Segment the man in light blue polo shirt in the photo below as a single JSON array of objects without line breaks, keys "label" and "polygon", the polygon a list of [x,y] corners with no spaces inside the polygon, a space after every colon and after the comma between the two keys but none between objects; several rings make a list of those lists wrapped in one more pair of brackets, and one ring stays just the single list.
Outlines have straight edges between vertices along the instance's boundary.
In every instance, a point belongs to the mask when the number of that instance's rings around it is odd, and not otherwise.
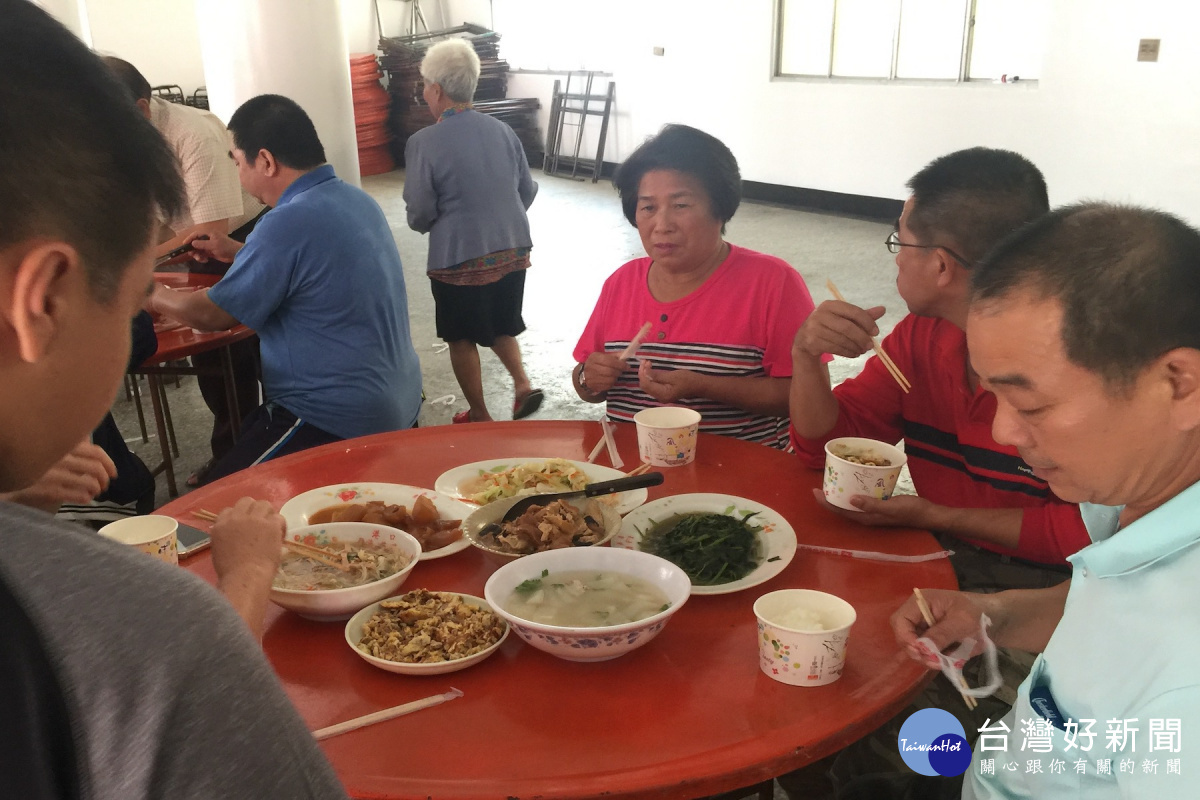
[{"label": "man in light blue polo shirt", "polygon": [[240,322],[256,330],[260,338],[265,403],[247,419],[235,449],[216,463],[205,479],[213,480],[270,458],[342,439],[415,426],[421,403],[421,368],[410,338],[406,293],[399,254],[382,209],[364,192],[336,178],[309,117],[293,100],[276,95],[262,95],[244,103],[230,119],[234,158],[243,188],[272,208],[243,245],[221,235],[191,242],[200,253],[234,263],[225,276],[209,290],[185,294],[157,286],[150,302],[151,308],[199,330],[224,330]]},{"label": "man in light blue polo shirt", "polygon": [[1080,503],[1093,543],[1072,556],[1073,579],[1057,588],[981,595],[925,590],[936,623],[927,629],[911,600],[892,617],[897,639],[917,660],[926,660],[916,637],[927,636],[939,649],[978,634],[981,613],[990,617],[989,634],[996,644],[1041,652],[1008,717],[987,726],[965,780],[963,798],[1195,798],[1196,754],[1188,755],[1200,725],[1200,469],[1200,233],[1166,213],[1088,203],[1061,209],[1010,236],[975,271],[967,332],[974,370],[999,402],[993,430],[997,441],[1016,445],[1024,459],[1060,498]]}]

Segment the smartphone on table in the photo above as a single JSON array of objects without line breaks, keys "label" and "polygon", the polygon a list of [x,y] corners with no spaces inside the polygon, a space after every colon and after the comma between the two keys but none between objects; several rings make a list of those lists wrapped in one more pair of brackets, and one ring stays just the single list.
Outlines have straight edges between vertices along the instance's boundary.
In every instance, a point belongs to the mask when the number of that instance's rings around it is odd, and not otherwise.
[{"label": "smartphone on table", "polygon": [[208,533],[193,527],[180,523],[177,528],[177,542],[178,554],[181,558],[195,553],[208,547],[211,543],[211,539]]}]

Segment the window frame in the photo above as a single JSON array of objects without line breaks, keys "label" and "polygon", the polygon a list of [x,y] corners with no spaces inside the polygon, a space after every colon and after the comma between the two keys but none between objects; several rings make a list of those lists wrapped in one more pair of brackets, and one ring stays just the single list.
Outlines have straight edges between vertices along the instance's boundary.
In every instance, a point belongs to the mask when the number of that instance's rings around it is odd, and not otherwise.
[{"label": "window frame", "polygon": [[[841,76],[832,74],[835,54],[838,0],[834,0],[833,23],[830,30],[830,52],[825,74],[787,73],[782,70],[783,48],[783,19],[785,0],[775,0],[772,22],[772,41],[771,80],[821,82],[957,85],[991,85],[994,81],[989,78],[972,78],[969,74],[974,37],[976,9],[976,0],[967,0],[965,4],[958,73],[955,78],[901,78],[896,75],[899,60],[901,24],[904,0],[900,0],[897,7],[889,72],[888,76]],[[1019,83],[1037,85],[1037,79],[1022,79]]]}]

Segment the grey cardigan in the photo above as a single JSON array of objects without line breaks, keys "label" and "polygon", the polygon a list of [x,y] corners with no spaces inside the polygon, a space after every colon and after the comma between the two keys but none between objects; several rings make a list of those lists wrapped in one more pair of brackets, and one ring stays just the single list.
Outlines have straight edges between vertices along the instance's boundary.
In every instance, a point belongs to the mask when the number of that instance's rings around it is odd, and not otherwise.
[{"label": "grey cardigan", "polygon": [[464,110],[414,134],[408,139],[405,152],[406,170],[404,192],[408,224],[414,231],[430,232],[428,270],[442,269],[494,252],[532,245],[526,210],[532,203],[538,188],[529,171],[527,160],[516,134],[506,123],[472,110]]}]

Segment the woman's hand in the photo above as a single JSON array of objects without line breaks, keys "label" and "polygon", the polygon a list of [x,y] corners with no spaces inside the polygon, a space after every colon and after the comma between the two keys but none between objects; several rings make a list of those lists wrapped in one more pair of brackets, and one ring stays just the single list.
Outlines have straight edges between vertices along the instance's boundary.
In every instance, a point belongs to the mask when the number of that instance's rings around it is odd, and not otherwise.
[{"label": "woman's hand", "polygon": [[586,380],[586,384],[583,388],[591,395],[603,395],[614,385],[621,373],[628,369],[628,363],[615,354],[604,352],[594,352],[589,355],[584,363],[582,374]]},{"label": "woman's hand", "polygon": [[643,359],[638,369],[639,388],[657,401],[667,403],[675,403],[689,397],[701,396],[699,384],[701,377],[698,373],[686,369],[672,370],[659,370],[653,369],[649,360]]}]

